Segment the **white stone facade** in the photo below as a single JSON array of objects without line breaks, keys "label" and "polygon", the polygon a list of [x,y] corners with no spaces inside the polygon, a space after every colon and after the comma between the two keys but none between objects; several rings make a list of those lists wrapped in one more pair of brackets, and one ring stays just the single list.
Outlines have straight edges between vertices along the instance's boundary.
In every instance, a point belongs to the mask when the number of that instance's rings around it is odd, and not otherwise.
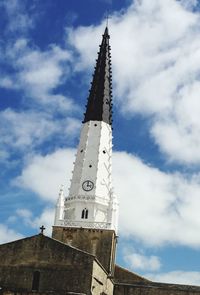
[{"label": "white stone facade", "polygon": [[118,203],[113,191],[111,173],[112,175],[112,129],[110,125],[102,121],[89,121],[83,124],[78,148],[68,197],[66,198],[63,207],[63,199],[62,195],[59,196],[59,200],[56,208],[55,225],[61,226],[84,227],[106,229],[112,229],[117,231],[118,217]]}]

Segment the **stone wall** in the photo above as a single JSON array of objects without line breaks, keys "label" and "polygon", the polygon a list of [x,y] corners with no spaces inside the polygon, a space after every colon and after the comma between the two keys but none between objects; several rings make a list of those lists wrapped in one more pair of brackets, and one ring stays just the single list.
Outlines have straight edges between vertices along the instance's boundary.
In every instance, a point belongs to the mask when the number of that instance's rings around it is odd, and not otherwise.
[{"label": "stone wall", "polygon": [[102,268],[100,264],[96,261],[94,261],[93,266],[92,282],[92,286],[91,291],[92,289],[92,295],[97,295],[101,294],[108,295],[113,295],[113,288],[114,288],[112,280],[108,277],[106,273]]},{"label": "stone wall", "polygon": [[55,226],[53,227],[52,238],[60,241],[92,254],[96,256],[99,261],[110,275],[114,273],[115,260],[116,244],[116,236],[114,230],[107,230],[80,228],[69,228]]},{"label": "stone wall", "polygon": [[61,291],[69,292],[71,291],[75,292],[88,294],[91,288],[93,262],[95,258],[91,255],[73,248],[42,235],[38,235],[33,237],[20,240],[2,245],[0,245],[0,287],[17,290],[30,291],[33,289],[33,280],[35,271],[39,273],[39,286],[37,291],[43,292],[52,291],[63,292]]},{"label": "stone wall", "polygon": [[166,284],[153,282],[147,279],[125,269],[117,265],[115,266],[114,287],[114,295],[170,295],[200,295],[200,287],[194,286],[185,285],[171,284]]},{"label": "stone wall", "polygon": [[147,284],[143,283],[127,284],[123,284],[117,283],[115,285],[114,291],[114,295],[166,295],[200,295],[200,287],[185,285],[169,284],[155,283],[151,282]]},{"label": "stone wall", "polygon": [[0,289],[0,295],[88,295],[84,293],[68,292],[33,292],[35,293],[31,292],[23,291],[18,291],[10,290]]},{"label": "stone wall", "polygon": [[130,284],[141,282],[142,284],[142,282],[146,283],[151,282],[145,278],[141,276],[117,265],[115,265],[114,282],[117,283],[126,283],[124,284],[132,283]]}]

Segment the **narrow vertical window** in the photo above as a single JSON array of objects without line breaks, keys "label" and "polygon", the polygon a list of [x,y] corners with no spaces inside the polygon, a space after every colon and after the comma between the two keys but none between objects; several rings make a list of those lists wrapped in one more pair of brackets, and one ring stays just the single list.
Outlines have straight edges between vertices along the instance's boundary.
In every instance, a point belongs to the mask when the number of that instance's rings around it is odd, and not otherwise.
[{"label": "narrow vertical window", "polygon": [[86,209],[85,214],[85,219],[88,219],[88,209]]},{"label": "narrow vertical window", "polygon": [[85,211],[83,209],[82,212],[81,218],[84,219],[85,213]]},{"label": "narrow vertical window", "polygon": [[84,208],[82,211],[81,218],[84,219],[88,219],[88,209]]},{"label": "narrow vertical window", "polygon": [[35,271],[33,274],[32,289],[32,291],[38,291],[39,289],[40,276],[40,272],[39,271]]}]

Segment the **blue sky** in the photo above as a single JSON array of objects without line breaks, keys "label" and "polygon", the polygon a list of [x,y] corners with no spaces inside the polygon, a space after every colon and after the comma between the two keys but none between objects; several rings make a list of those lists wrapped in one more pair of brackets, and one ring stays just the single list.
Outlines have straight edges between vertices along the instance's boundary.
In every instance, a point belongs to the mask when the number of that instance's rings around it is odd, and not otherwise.
[{"label": "blue sky", "polygon": [[1,34],[0,47],[0,174],[0,239],[1,243],[38,233],[39,228],[43,223],[46,227],[46,234],[50,234],[53,221],[54,207],[58,194],[60,185],[64,184],[67,195],[84,110],[98,49],[105,26],[106,10],[110,11],[109,24],[112,60],[114,105],[113,141],[114,145],[113,162],[113,178],[115,191],[120,201],[119,236],[117,261],[122,265],[140,274],[157,281],[200,284],[199,254],[200,248],[200,219],[199,215],[200,201],[200,102],[199,98],[200,86],[200,21],[199,2],[194,0],[154,0],[128,1],[116,0],[52,1],[0,0],[0,30]]}]

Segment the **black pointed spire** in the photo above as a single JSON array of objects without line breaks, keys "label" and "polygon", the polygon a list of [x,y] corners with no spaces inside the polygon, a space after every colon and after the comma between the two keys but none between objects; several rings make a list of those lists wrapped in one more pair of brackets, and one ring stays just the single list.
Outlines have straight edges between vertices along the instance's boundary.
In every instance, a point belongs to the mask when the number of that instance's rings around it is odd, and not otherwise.
[{"label": "black pointed spire", "polygon": [[88,99],[86,111],[83,123],[93,120],[94,121],[103,121],[111,125],[112,125],[112,88],[111,83],[112,85],[111,70],[111,58],[109,42],[110,37],[108,33],[108,28],[106,27],[103,35],[102,42],[100,46],[100,50],[98,53],[98,58],[96,64],[92,82],[90,92]]}]

